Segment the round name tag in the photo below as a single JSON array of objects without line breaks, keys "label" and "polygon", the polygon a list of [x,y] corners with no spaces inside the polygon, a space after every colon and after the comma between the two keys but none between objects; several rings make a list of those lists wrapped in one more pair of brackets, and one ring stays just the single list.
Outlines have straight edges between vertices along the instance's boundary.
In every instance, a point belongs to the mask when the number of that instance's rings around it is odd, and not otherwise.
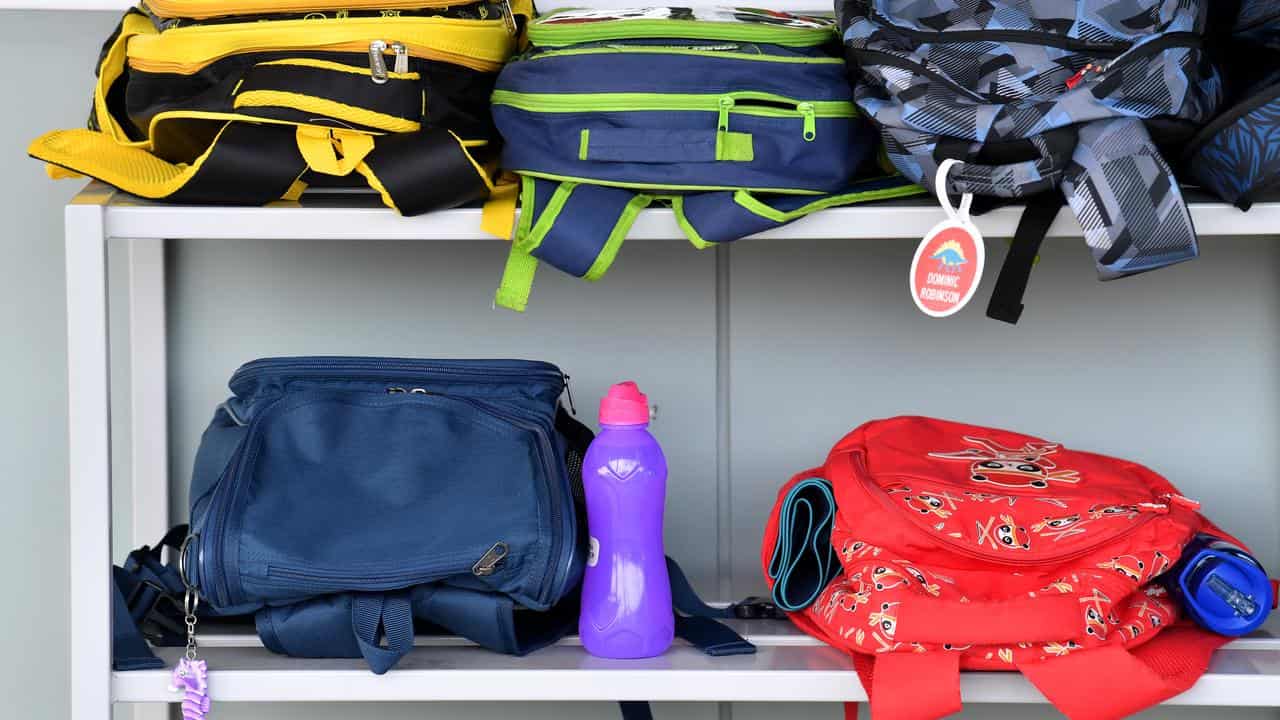
[{"label": "round name tag", "polygon": [[980,231],[974,226],[969,217],[972,194],[964,194],[959,209],[952,207],[946,193],[946,173],[960,161],[948,159],[939,166],[936,185],[938,197],[948,217],[930,230],[916,250],[910,270],[909,283],[913,299],[920,310],[931,317],[946,317],[958,312],[968,303],[976,291],[983,272],[985,257],[985,248]]}]

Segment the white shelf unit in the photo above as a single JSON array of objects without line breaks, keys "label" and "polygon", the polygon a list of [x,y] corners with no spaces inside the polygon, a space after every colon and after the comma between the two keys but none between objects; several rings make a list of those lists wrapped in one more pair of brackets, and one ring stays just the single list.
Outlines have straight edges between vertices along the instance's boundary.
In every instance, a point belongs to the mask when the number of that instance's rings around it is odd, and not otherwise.
[{"label": "white shelf unit", "polygon": [[[132,454],[133,540],[150,543],[165,530],[168,491],[164,244],[165,239],[482,240],[478,209],[461,209],[402,219],[365,196],[346,195],[266,208],[176,207],[150,204],[91,183],[66,209],[69,357],[72,596],[77,599],[70,623],[75,645],[70,676],[73,720],[108,720],[113,702],[172,703],[167,671],[112,673],[110,662],[111,485],[107,249],[112,242],[128,245]],[[216,702],[457,700],[856,701],[866,698],[848,659],[782,623],[758,622],[740,627],[761,649],[753,656],[709,658],[682,646],[659,658],[642,661],[608,661],[590,657],[570,641],[521,659],[492,654],[457,640],[428,639],[392,673],[374,677],[356,660],[297,660],[272,655],[248,632],[206,637],[204,651],[210,662],[212,696]],[[1217,654],[1208,674],[1192,689],[1168,702],[1175,705],[1256,706],[1280,707],[1280,639],[1273,628],[1233,643]],[[765,235],[774,239],[917,239],[944,215],[925,198],[857,208],[829,210]],[[1280,227],[1280,202],[1260,202],[1248,213],[1193,197],[1190,206],[1200,236],[1275,234]],[[1039,703],[1044,699],[1021,676],[1011,673],[964,673],[961,691],[968,702]],[[646,210],[636,224],[631,240],[655,240],[681,237],[669,210]],[[1007,207],[976,219],[988,238],[1011,236],[1021,211]],[[1080,234],[1065,216],[1050,232],[1057,237]]]}]

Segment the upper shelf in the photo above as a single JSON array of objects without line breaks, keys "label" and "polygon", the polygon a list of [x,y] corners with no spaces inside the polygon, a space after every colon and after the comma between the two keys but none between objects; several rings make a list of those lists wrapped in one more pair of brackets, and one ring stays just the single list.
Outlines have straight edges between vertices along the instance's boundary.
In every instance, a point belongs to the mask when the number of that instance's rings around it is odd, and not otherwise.
[{"label": "upper shelf", "polygon": [[0,0],[0,10],[98,10],[121,11],[138,4],[127,0]]},{"label": "upper shelf", "polygon": [[[659,701],[768,701],[823,702],[862,701],[867,698],[847,656],[799,632],[789,623],[777,621],[734,621],[738,630],[759,646],[757,655],[712,658],[681,644],[659,658],[615,662],[586,655],[574,637],[524,658],[498,655],[454,638],[428,638],[392,672],[376,677],[358,660],[300,660],[270,654],[249,632],[204,636],[201,651],[209,666],[212,698],[220,702],[288,701],[562,701],[654,700]],[[1169,701],[1169,705],[1280,706],[1280,639],[1267,630],[1232,643],[1215,655],[1208,673],[1191,690]],[[967,672],[962,674],[962,693],[966,702],[1043,703],[1043,696],[1019,674],[1003,672]],[[113,673],[114,699],[123,702],[170,702],[180,699],[167,690],[170,670]],[[182,650],[174,648],[160,652],[171,665]]]},{"label": "upper shelf", "polygon": [[[348,193],[304,197],[302,203],[278,203],[269,207],[176,206],[147,202],[93,182],[72,201],[76,205],[105,205],[107,237],[139,239],[278,239],[465,240],[494,239],[480,230],[480,211],[477,207],[443,211],[406,219],[383,207],[374,194]],[[757,237],[777,239],[863,239],[920,238],[945,216],[932,198],[920,197],[823,211]],[[1192,192],[1188,200],[1199,236],[1280,234],[1280,194],[1258,203],[1247,213]],[[675,239],[683,237],[669,209],[644,210],[627,239]],[[1021,216],[1021,207],[1003,207],[974,219],[986,238],[1011,237]],[[1069,211],[1062,211],[1048,234],[1054,237],[1080,237],[1081,230]]]}]

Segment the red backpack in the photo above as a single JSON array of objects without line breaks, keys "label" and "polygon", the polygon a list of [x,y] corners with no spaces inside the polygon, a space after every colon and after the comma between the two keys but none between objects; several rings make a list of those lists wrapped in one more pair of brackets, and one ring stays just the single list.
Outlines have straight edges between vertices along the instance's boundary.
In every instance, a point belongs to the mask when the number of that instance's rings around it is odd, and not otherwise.
[{"label": "red backpack", "polygon": [[808,608],[789,615],[801,629],[850,654],[870,698],[873,720],[935,719],[960,710],[959,670],[1020,670],[1052,703],[1073,720],[1124,717],[1186,690],[1206,671],[1211,654],[1227,640],[1179,619],[1179,609],[1162,585],[1150,581],[1177,562],[1183,547],[1202,530],[1241,544],[1212,525],[1163,477],[1136,463],[1084,452],[1016,433],[920,417],[902,417],[864,423],[836,444],[823,467],[800,473],[784,487],[767,526],[762,559],[767,573],[778,535],[781,500],[795,484],[813,477],[830,482],[837,510],[830,538],[843,569]]}]

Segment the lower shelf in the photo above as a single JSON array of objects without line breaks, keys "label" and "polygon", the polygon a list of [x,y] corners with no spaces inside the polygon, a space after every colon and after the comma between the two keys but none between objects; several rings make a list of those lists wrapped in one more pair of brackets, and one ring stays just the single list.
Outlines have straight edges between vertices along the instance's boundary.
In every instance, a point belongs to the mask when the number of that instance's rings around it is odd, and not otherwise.
[{"label": "lower shelf", "polygon": [[[754,620],[736,627],[760,648],[756,655],[713,658],[680,644],[660,658],[632,661],[604,660],[587,655],[574,638],[521,659],[495,654],[453,638],[427,638],[389,674],[375,677],[360,660],[305,660],[282,657],[266,651],[248,631],[206,636],[201,655],[209,662],[211,697],[220,702],[444,701],[766,701],[821,702],[861,701],[867,698],[847,656],[800,633],[787,622]],[[1174,705],[1209,706],[1280,706],[1280,639],[1273,628],[1234,642],[1216,654],[1208,674],[1192,689],[1168,702]],[[962,674],[962,697],[970,703],[1044,703],[1040,693],[1017,673],[971,672]],[[168,691],[169,670],[113,673],[113,689],[116,702],[176,702],[181,697]],[[181,654],[180,648],[161,649],[159,653],[171,666]]]}]

